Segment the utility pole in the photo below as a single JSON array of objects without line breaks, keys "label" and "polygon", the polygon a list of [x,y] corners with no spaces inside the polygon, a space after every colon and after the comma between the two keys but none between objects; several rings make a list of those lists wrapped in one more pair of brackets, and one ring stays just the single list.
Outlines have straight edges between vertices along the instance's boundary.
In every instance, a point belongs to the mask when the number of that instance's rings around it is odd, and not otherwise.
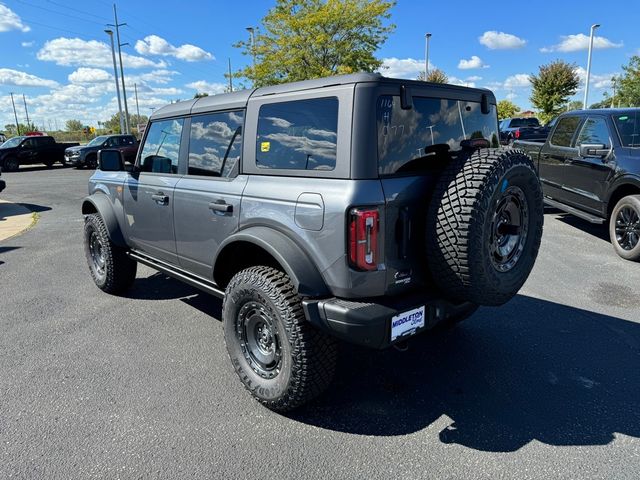
[{"label": "utility pole", "polygon": [[611,104],[611,108],[614,108],[615,106],[616,88],[616,80],[617,80],[615,76],[613,76],[611,80],[612,80],[613,94]]},{"label": "utility pole", "polygon": [[136,104],[136,110],[138,118],[138,121],[140,121],[139,105],[138,100],[137,87],[137,83],[134,83],[134,87]]},{"label": "utility pole", "polygon": [[122,91],[124,103],[125,117],[125,133],[129,134],[130,132],[129,117],[125,83],[123,67],[121,47],[128,44],[127,43],[123,44],[120,42],[119,29],[120,26],[125,26],[127,23],[118,23],[117,14],[116,4],[114,3],[113,7],[114,11],[114,16],[115,24],[108,24],[108,26],[113,26],[116,31],[116,38],[118,46],[118,53],[120,65],[120,70],[122,87]]},{"label": "utility pole", "polygon": [[26,98],[24,94],[23,95],[23,101],[25,109],[25,113],[26,117],[27,127],[30,128],[30,121],[27,108]]},{"label": "utility pole", "polygon": [[118,72],[115,54],[115,51],[113,35],[113,31],[109,29],[103,30],[109,35],[111,43],[112,56],[114,71],[115,82],[118,104],[120,131],[121,133],[125,133],[124,122],[120,93],[118,78]]},{"label": "utility pole", "polygon": [[[252,55],[252,72],[255,80],[256,55],[255,52],[255,31],[254,27],[246,27],[246,29],[250,34],[251,51]],[[255,85],[255,81],[251,83]]]},{"label": "utility pole", "polygon": [[426,33],[425,36],[425,80],[426,82],[429,70],[429,55],[430,39],[432,35],[431,33]]},{"label": "utility pole", "polygon": [[231,65],[231,61],[229,56],[228,58],[228,66],[229,84],[229,91],[232,92],[233,92],[232,74]]},{"label": "utility pole", "polygon": [[15,121],[16,125],[16,129],[17,135],[20,135],[20,131],[18,119],[14,101],[13,92],[10,92],[11,99],[12,103]]},{"label": "utility pole", "polygon": [[594,31],[601,26],[598,24],[592,24],[590,31],[590,38],[588,54],[588,59],[586,75],[585,88],[585,92],[583,104],[583,109],[587,109],[588,98],[590,78],[591,65],[593,44],[594,38]]}]

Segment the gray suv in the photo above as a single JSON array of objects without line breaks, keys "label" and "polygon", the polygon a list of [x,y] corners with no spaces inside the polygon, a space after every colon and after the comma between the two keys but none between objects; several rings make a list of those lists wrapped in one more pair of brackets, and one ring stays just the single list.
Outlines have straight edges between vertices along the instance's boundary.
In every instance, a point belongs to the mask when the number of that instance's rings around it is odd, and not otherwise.
[{"label": "gray suv", "polygon": [[442,322],[453,323],[469,316],[481,305],[502,305],[517,293],[533,267],[542,235],[543,207],[540,185],[531,160],[521,152],[500,147],[495,97],[490,91],[381,77],[377,74],[354,74],[228,93],[168,105],[152,115],[133,167],[126,167],[119,151],[106,149],[99,153],[99,168],[89,181],[89,196],[83,201],[85,253],[94,282],[107,293],[124,293],[135,279],[137,263],[142,263],[223,299],[223,323],[226,346],[234,369],[253,397],[278,412],[292,409],[315,397],[330,384],[336,364],[337,339],[378,349],[395,345]]}]

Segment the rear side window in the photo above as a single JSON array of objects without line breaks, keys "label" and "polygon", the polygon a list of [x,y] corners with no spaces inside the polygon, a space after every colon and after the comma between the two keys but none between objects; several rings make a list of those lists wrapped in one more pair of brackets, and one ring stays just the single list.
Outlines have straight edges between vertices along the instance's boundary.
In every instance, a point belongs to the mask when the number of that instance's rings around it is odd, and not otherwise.
[{"label": "rear side window", "polygon": [[334,170],[336,165],[338,109],[338,99],[333,97],[267,104],[260,107],[257,131],[256,158],[257,167],[265,169],[315,170]]},{"label": "rear side window", "polygon": [[434,160],[439,152],[454,152],[460,150],[460,141],[467,139],[487,139],[492,147],[499,147],[497,128],[498,124],[495,105],[491,105],[490,113],[482,114],[480,102],[471,102],[413,96],[413,109],[402,109],[399,96],[384,96],[378,97],[377,108],[377,131],[379,174],[385,175],[418,170],[426,167],[430,161]]},{"label": "rear side window", "polygon": [[243,119],[243,111],[236,111],[196,116],[191,119],[191,126],[189,147],[188,174],[205,176],[228,177],[233,170],[240,157],[242,140],[241,134]]},{"label": "rear side window", "polygon": [[153,122],[150,127],[142,150],[140,164],[141,170],[145,172],[162,173],[168,174],[173,173],[177,173],[180,145],[183,123],[183,119],[171,119]]},{"label": "rear side window", "polygon": [[640,147],[640,119],[637,111],[632,111],[627,113],[613,116],[614,123],[619,134],[621,144],[626,147]]},{"label": "rear side window", "polygon": [[571,142],[580,122],[580,117],[576,116],[569,116],[559,120],[551,138],[550,143],[556,146],[569,147],[571,146]]},{"label": "rear side window", "polygon": [[119,142],[121,146],[130,146],[135,144],[135,138],[132,136],[123,136],[121,137],[120,138],[120,142]]},{"label": "rear side window", "polygon": [[583,126],[579,135],[577,142],[578,145],[583,144],[599,144],[609,146],[610,144],[610,138],[608,126],[604,118],[600,117],[589,117]]}]

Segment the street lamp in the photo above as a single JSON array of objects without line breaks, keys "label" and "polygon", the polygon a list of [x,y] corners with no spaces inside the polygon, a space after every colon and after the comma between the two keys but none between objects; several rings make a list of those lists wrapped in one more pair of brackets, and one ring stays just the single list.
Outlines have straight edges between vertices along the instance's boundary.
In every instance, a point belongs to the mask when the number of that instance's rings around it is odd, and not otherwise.
[{"label": "street lamp", "polygon": [[594,37],[594,33],[595,29],[599,28],[601,24],[592,24],[590,31],[590,37],[588,55],[588,59],[586,77],[585,88],[585,92],[583,104],[583,109],[587,109],[588,96],[589,90],[590,75],[591,67],[592,53]]},{"label": "street lamp", "polygon": [[118,72],[115,54],[115,48],[114,44],[113,31],[109,29],[103,30],[109,35],[111,44],[112,56],[116,89],[118,104],[120,125],[120,129],[121,133],[125,133],[124,119],[122,109],[120,93],[119,85],[118,80]]},{"label": "street lamp", "polygon": [[430,39],[432,35],[431,33],[426,33],[425,36],[425,82],[427,79],[427,77],[429,69],[429,51]]},{"label": "street lamp", "polygon": [[252,64],[254,72],[254,77],[255,75],[255,66],[256,62],[255,47],[255,31],[254,27],[246,27],[246,30],[249,32],[250,36],[252,59],[253,64]]}]

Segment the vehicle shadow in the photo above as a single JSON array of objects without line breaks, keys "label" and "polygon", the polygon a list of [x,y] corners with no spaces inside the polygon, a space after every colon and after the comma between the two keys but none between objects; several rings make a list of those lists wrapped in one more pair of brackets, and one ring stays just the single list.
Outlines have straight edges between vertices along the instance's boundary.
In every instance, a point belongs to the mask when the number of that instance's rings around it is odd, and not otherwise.
[{"label": "vehicle shadow", "polygon": [[[19,249],[22,247],[16,246],[0,246],[0,255],[5,254],[3,253],[9,252],[13,250]],[[5,263],[0,256],[0,265],[2,265]]]},{"label": "vehicle shadow", "polygon": [[51,166],[50,168],[43,164],[27,165],[21,165],[19,169],[15,172],[2,172],[3,174],[8,173],[31,172],[46,170],[67,169],[71,167],[67,165],[61,165],[60,163],[56,163]]},{"label": "vehicle shadow", "polygon": [[580,230],[592,236],[610,243],[608,228],[608,224],[594,224],[557,209],[553,209],[549,207],[545,207],[545,214],[553,215],[557,220],[567,225]]},{"label": "vehicle shadow", "polygon": [[39,212],[48,211],[52,209],[51,207],[34,204],[24,203],[13,203],[10,202],[6,203],[0,203],[0,221],[6,220],[7,218],[18,215],[22,215],[26,213],[19,206],[23,207],[27,209],[32,213],[35,212]]},{"label": "vehicle shadow", "polygon": [[484,308],[467,321],[454,328],[419,337],[412,341],[407,352],[394,350],[374,351],[343,345],[336,378],[327,393],[311,404],[288,415],[292,419],[322,428],[354,434],[384,436],[405,435],[424,429],[437,421],[448,423],[439,433],[440,441],[485,451],[504,452],[515,451],[534,440],[553,445],[603,445],[613,441],[616,432],[640,438],[640,324],[525,296],[518,296],[500,309]]}]

